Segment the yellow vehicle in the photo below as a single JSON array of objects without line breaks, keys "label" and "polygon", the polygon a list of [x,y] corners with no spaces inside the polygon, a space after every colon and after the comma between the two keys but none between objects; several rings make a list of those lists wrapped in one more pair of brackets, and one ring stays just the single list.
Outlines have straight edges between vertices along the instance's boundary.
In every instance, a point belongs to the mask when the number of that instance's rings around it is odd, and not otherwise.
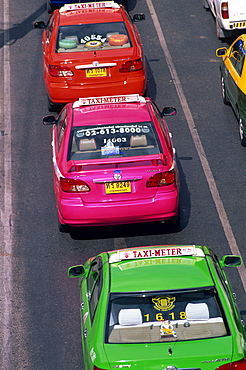
[{"label": "yellow vehicle", "polygon": [[246,51],[246,34],[243,34],[235,40],[229,48],[223,47],[216,50],[216,55],[223,58],[220,66],[221,76],[221,80],[222,96],[224,104],[230,104],[234,111],[239,123],[239,129],[240,139],[242,146],[246,147],[246,57],[245,59]]}]

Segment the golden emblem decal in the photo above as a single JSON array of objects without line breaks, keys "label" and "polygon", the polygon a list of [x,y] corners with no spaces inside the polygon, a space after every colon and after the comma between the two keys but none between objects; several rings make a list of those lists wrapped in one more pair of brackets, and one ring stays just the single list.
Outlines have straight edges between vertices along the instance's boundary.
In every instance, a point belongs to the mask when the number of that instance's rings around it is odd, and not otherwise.
[{"label": "golden emblem decal", "polygon": [[174,303],[176,299],[177,298],[173,297],[165,296],[166,297],[161,297],[153,298],[152,301],[154,304],[154,308],[159,311],[168,311],[174,308],[175,307]]}]

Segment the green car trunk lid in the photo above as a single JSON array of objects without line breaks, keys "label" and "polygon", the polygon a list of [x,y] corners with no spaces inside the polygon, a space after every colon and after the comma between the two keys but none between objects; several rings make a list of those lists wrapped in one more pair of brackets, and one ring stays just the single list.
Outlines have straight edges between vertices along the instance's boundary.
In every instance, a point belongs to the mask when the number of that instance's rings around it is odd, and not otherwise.
[{"label": "green car trunk lid", "polygon": [[116,368],[130,368],[139,369],[158,370],[165,369],[169,366],[173,366],[177,368],[190,369],[213,370],[226,363],[240,359],[238,357],[233,360],[232,336],[225,336],[225,337],[196,340],[192,340],[179,342],[151,343],[127,344],[105,344],[104,347],[111,369]]}]

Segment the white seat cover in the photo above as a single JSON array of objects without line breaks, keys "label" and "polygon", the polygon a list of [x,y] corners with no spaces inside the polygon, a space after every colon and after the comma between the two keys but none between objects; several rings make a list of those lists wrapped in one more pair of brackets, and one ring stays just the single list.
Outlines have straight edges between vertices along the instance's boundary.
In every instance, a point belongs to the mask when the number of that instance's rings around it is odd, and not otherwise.
[{"label": "white seat cover", "polygon": [[123,326],[127,326],[138,325],[142,324],[142,316],[141,311],[138,307],[137,309],[121,309],[119,313],[119,325]]}]

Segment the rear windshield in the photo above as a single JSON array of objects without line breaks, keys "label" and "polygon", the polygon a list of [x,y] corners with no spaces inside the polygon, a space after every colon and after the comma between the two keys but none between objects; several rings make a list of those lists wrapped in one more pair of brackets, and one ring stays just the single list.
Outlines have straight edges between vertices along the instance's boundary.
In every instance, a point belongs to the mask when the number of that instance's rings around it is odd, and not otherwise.
[{"label": "rear windshield", "polygon": [[156,292],[144,294],[130,294],[111,294],[110,298],[108,316],[106,330],[106,343],[133,343],[183,341],[190,340],[220,337],[228,335],[227,326],[217,295],[212,288],[202,290],[182,291],[170,292]]},{"label": "rear windshield", "polygon": [[156,154],[160,154],[160,147],[157,135],[152,122],[144,122],[142,123],[134,123],[90,126],[74,127],[71,133],[70,144],[68,156],[68,160],[102,159],[106,158],[123,157],[142,156]]},{"label": "rear windshield", "polygon": [[128,48],[132,46],[132,44],[124,22],[112,22],[110,23],[106,23],[84,24],[78,25],[60,26],[59,29],[57,41],[57,48],[56,50],[58,53],[63,52],[82,52],[98,50],[110,50],[115,49]]}]

